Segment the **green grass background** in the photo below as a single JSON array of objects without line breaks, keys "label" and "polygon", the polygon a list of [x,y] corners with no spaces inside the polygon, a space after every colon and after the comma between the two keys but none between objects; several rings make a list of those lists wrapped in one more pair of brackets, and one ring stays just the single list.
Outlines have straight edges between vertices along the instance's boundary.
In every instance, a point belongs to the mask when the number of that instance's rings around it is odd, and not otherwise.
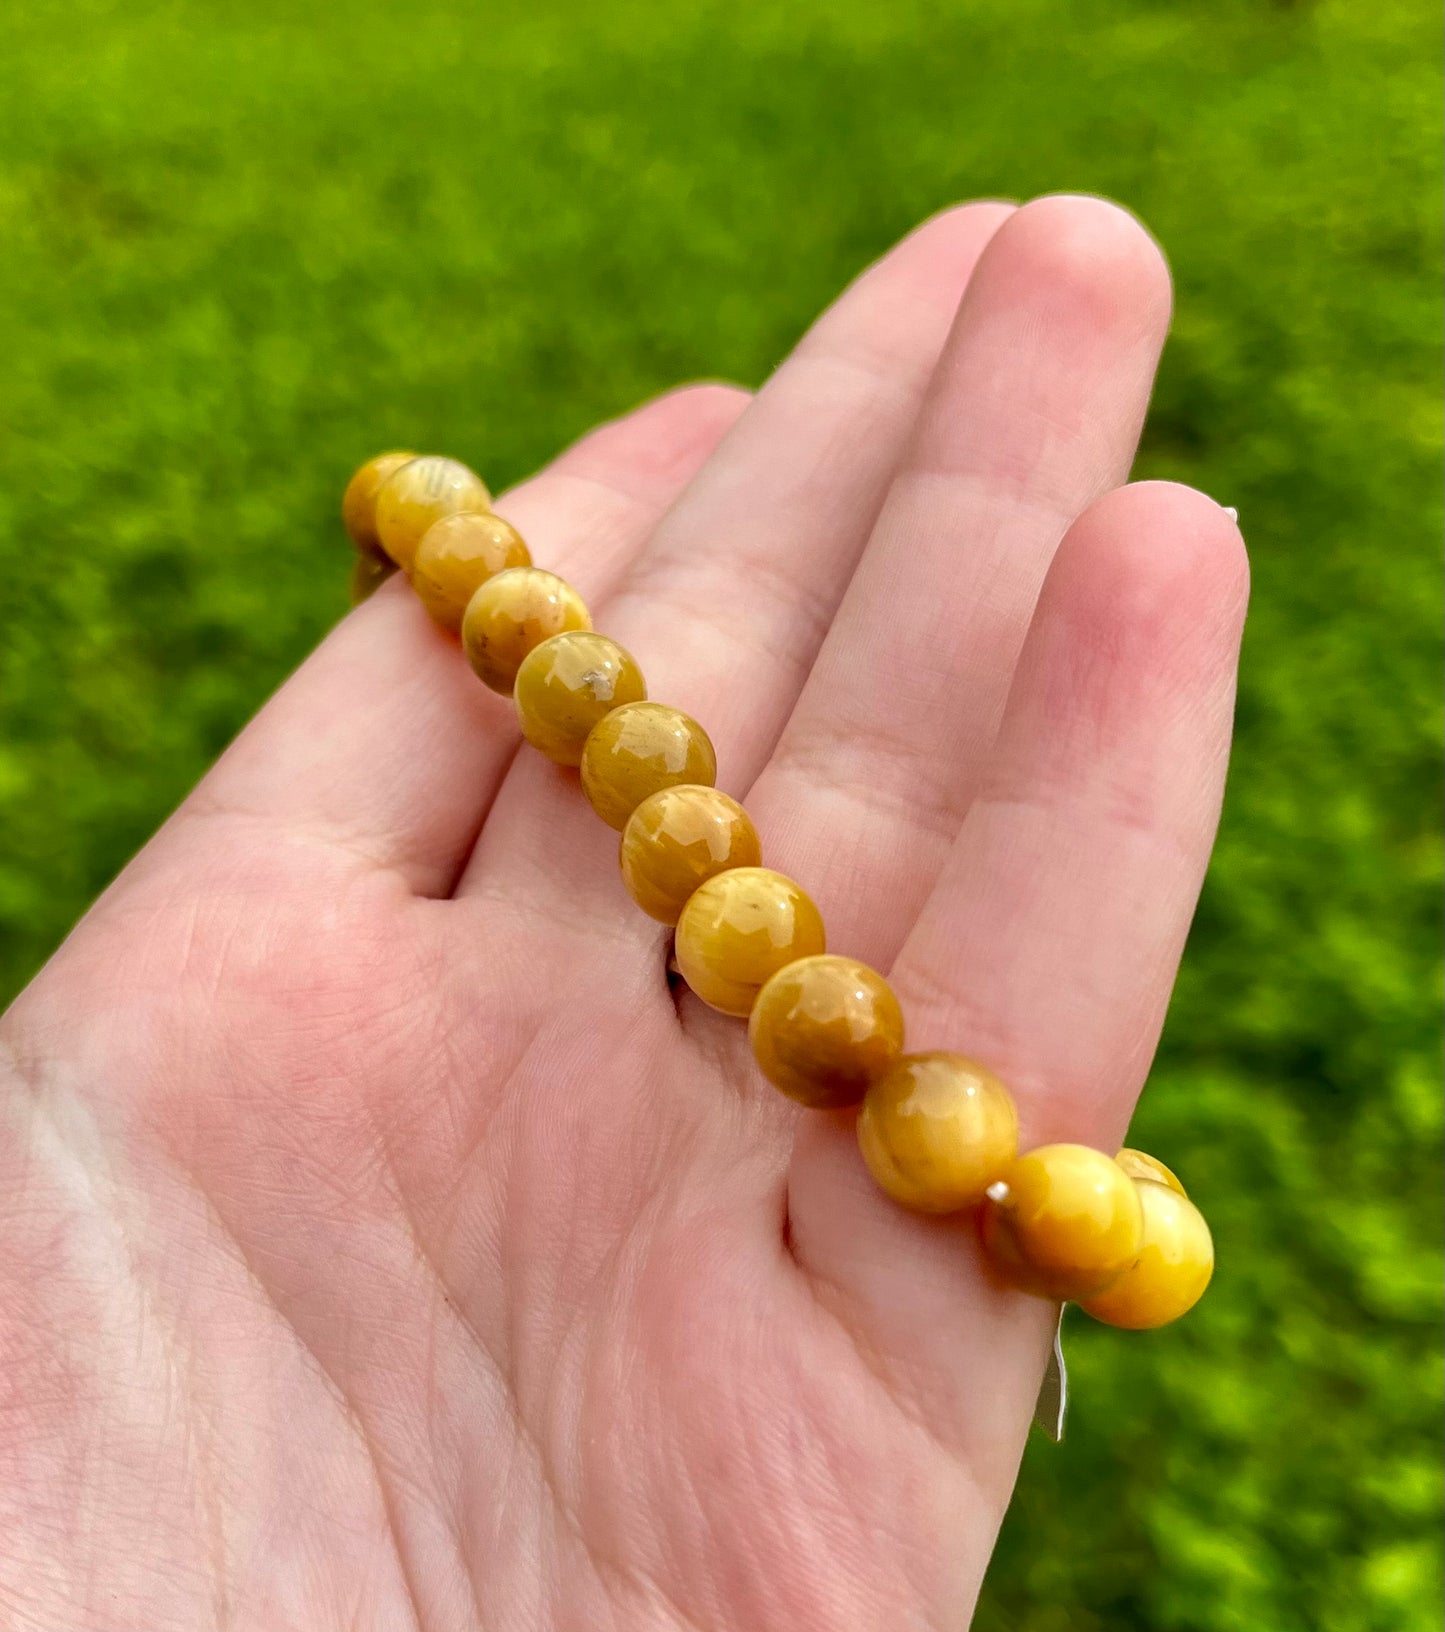
[{"label": "green grass background", "polygon": [[1256,571],[1225,828],[1137,1139],[1178,1161],[1215,1222],[1221,1269],[1208,1302],[1184,1325],[1143,1340],[1078,1324],[1070,1337],[1076,1401],[1067,1445],[1033,1444],[977,1623],[986,1632],[1422,1632],[1439,1625],[1439,941],[1440,24],[1417,4],[988,0],[470,4],[341,0],[307,9],[275,0],[22,0],[7,11],[0,89],[0,987],[13,991],[342,605],[347,558],[334,513],[342,481],[359,458],[394,443],[454,451],[505,485],[594,421],[690,375],[759,381],[839,283],[925,213],[963,196],[1090,188],[1127,200],[1160,236],[1176,269],[1178,313],[1139,472],[1187,480],[1240,509]]}]

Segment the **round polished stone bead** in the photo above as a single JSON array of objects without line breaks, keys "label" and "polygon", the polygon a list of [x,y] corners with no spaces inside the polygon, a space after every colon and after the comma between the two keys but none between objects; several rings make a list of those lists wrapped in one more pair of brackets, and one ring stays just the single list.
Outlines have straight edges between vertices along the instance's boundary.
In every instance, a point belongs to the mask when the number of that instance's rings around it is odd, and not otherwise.
[{"label": "round polished stone bead", "polygon": [[512,525],[492,512],[460,512],[437,521],[423,535],[412,562],[410,579],[416,594],[438,625],[458,633],[466,606],[478,587],[503,570],[532,565],[529,549]]},{"label": "round polished stone bead", "polygon": [[1214,1252],[1209,1227],[1194,1203],[1170,1185],[1146,1179],[1134,1179],[1143,1214],[1142,1246],[1136,1260],[1103,1292],[1080,1300],[1080,1306],[1093,1317],[1112,1326],[1141,1330],[1163,1326],[1185,1314],[1201,1298],[1213,1274]]},{"label": "round polished stone bead", "polygon": [[771,869],[746,866],[720,873],[701,885],[684,907],[676,928],[675,955],[680,973],[696,995],[711,1006],[731,1015],[747,1016],[761,988],[774,973],[796,959],[822,953],[827,948],[823,922],[815,903],[794,881]]},{"label": "round polished stone bead", "polygon": [[678,709],[641,700],[615,709],[601,720],[588,737],[580,764],[583,790],[596,812],[610,826],[621,831],[639,803],[660,789],[681,784],[712,784],[716,774],[716,759],[712,744],[700,724]]},{"label": "round polished stone bead", "polygon": [[559,576],[535,567],[517,567],[495,574],[474,593],[464,612],[461,629],[463,646],[472,668],[488,687],[504,694],[511,693],[521,664],[528,654],[545,640],[569,630],[590,630],[590,614],[574,588]]},{"label": "round polished stone bead", "polygon": [[341,513],[346,530],[358,550],[380,556],[386,555],[376,530],[375,508],[378,490],[390,476],[417,456],[411,451],[393,451],[378,455],[361,465],[351,477],[343,495]]},{"label": "round polished stone bead", "polygon": [[395,574],[398,569],[388,558],[359,549],[354,560],[350,577],[350,597],[352,605],[357,605],[369,598],[382,583]]},{"label": "round polished stone bead", "polygon": [[433,524],[447,516],[463,512],[483,512],[490,508],[490,493],[480,478],[465,465],[448,457],[431,455],[414,458],[401,465],[380,485],[375,502],[375,528],[384,551],[404,569],[409,571],[422,537]]},{"label": "round polished stone bead", "polygon": [[749,1015],[749,1040],[762,1073],[787,1096],[810,1108],[834,1108],[858,1104],[872,1083],[889,1072],[902,1050],[904,1023],[901,1008],[888,982],[869,966],[851,958],[826,954],[796,960],[772,975],[762,987]]},{"label": "round polished stone bead", "polygon": [[983,1242],[989,1262],[1004,1281],[1018,1289],[1058,1300],[1077,1300],[1106,1290],[1138,1259],[1143,1239],[1143,1214],[1136,1183],[1105,1153],[1078,1144],[1056,1144],[1040,1147],[1016,1159],[988,1189],[981,1218]]},{"label": "round polished stone bead", "polygon": [[630,653],[606,636],[590,631],[573,631],[550,637],[527,653],[515,676],[514,696],[523,735],[534,747],[559,764],[578,766],[588,734],[608,712],[621,705],[645,699],[646,688],[642,673]]},{"label": "round polished stone bead", "polygon": [[1118,1150],[1115,1160],[1125,1173],[1135,1179],[1149,1180],[1164,1184],[1182,1196],[1186,1194],[1185,1188],[1175,1173],[1160,1160],[1142,1151],[1127,1147]]},{"label": "round polished stone bead", "polygon": [[747,813],[738,802],[712,786],[687,784],[664,788],[644,799],[632,812],[621,835],[619,861],[624,882],[635,903],[653,919],[674,926],[689,898],[708,879],[731,868],[757,866],[762,859],[759,838]]},{"label": "round polished stone bead", "polygon": [[1018,1117],[1011,1093],[999,1078],[975,1061],[955,1053],[936,1051],[903,1056],[866,1094],[857,1124],[858,1142],[867,1166],[882,1189],[905,1207],[928,1213],[948,1213],[976,1206],[1017,1155]]}]

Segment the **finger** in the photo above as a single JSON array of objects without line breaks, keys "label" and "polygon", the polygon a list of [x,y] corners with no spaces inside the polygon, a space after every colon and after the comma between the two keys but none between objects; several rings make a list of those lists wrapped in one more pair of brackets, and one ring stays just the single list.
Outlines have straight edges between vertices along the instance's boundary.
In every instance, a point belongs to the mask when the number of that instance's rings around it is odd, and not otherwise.
[{"label": "finger", "polygon": [[[397,580],[347,616],[259,713],[181,808],[166,841],[186,842],[202,827],[206,845],[215,844],[215,822],[358,855],[367,866],[398,869],[420,894],[447,894],[518,743],[513,710],[472,676],[454,639],[434,627],[403,581]],[[602,595],[619,578],[661,515],[735,420],[749,396],[736,388],[706,384],[671,393],[592,433],[539,474],[500,499],[497,506],[529,541],[536,557],[573,578],[586,595]]]},{"label": "finger", "polygon": [[[976,203],[929,221],[860,278],[817,323],[762,391],[647,545],[596,621],[638,656],[652,696],[682,708],[703,721],[718,750],[720,786],[745,788],[776,737],[817,649],[902,452],[961,294],[983,245],[1011,211],[1007,205]],[[581,804],[573,780],[530,757],[519,760],[463,882],[463,893],[493,872],[536,902],[546,895],[573,916],[590,899],[614,914],[625,901],[608,862],[616,842]]]},{"label": "finger", "polygon": [[807,685],[750,803],[775,837],[784,868],[807,881],[824,908],[833,944],[888,965],[944,864],[993,739],[1039,590],[1064,530],[1089,503],[1126,479],[1171,312],[1169,275],[1159,249],[1129,214],[1100,199],[1052,196],[1024,206],[992,239],[975,272],[909,449]]},{"label": "finger", "polygon": [[[909,1021],[910,1048],[951,1047],[989,1063],[1016,1091],[1025,1147],[1056,1139],[1080,1140],[1110,1151],[1119,1143],[1156,1043],[1216,826],[1230,735],[1235,665],[1248,585],[1243,546],[1233,522],[1211,499],[1170,484],[1143,484],[1106,496],[1070,530],[1048,579],[1009,700],[997,750],[942,876],[892,973]],[[867,1180],[847,1119],[806,1118],[789,1174],[792,1239],[797,1258],[914,1404],[973,1457],[1003,1504],[1039,1382],[1053,1307],[1022,1295],[993,1292],[983,1279],[972,1218],[930,1223],[895,1206]]]}]

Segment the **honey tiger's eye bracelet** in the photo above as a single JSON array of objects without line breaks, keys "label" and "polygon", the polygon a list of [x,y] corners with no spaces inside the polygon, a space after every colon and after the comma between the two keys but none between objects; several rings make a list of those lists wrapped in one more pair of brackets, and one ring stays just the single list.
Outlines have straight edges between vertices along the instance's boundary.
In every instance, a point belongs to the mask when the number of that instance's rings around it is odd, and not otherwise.
[{"label": "honey tiger's eye bracelet", "polygon": [[762,864],[759,838],[743,806],[715,787],[716,756],[705,730],[685,713],[648,699],[642,673],[631,653],[593,629],[587,607],[569,583],[534,565],[524,540],[492,510],[489,489],[468,467],[448,458],[391,451],[362,464],[346,487],[341,515],[357,550],[352,597],[360,601],[397,568],[404,570],[433,620],[460,638],[469,664],[487,686],[514,699],[523,737],[555,763],[579,768],[583,792],[601,819],[620,833],[620,867],[628,894],[649,917],[674,927],[676,968],[697,997],[719,1011],[745,1019],[757,1064],[771,1083],[805,1108],[857,1108],[857,1138],[864,1161],[879,1186],[902,1206],[930,1215],[976,1210],[985,1262],[995,1282],[1057,1302],[1073,1301],[1101,1322],[1137,1330],[1162,1326],[1190,1310],[1213,1274],[1213,1245],[1207,1225],[1171,1170],[1149,1155],[1125,1148],[1115,1156],[1078,1144],[1050,1144],[1019,1154],[1017,1111],[1007,1086],[982,1064],[953,1052],[903,1053],[905,1019],[885,977],[857,960],[827,952],[822,916],[799,884]]}]

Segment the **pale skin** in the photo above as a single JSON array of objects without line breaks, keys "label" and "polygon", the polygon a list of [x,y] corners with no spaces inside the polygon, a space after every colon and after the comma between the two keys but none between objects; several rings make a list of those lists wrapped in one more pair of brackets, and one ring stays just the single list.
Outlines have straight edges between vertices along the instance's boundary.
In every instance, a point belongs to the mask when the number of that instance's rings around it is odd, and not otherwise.
[{"label": "pale skin", "polygon": [[[798,1112],[752,1068],[743,1027],[668,989],[666,930],[631,907],[618,878],[615,835],[592,816],[572,774],[521,751],[509,703],[481,686],[398,580],[329,634],[90,913],[5,1019],[0,1149],[0,1628],[493,1632],[872,1632],[965,1627],[1014,1483],[1056,1311],[984,1279],[971,1222],[909,1216],[872,1187],[845,1115]],[[1126,483],[1171,305],[1164,259],[1132,217],[1095,199],[962,206],[927,223],[846,291],[757,395],[713,385],[679,391],[600,429],[496,505],[641,663],[652,695],[700,717],[718,748],[720,786],[746,799],[770,863],[804,883],[825,913],[831,947],[890,972],[915,1048],[950,1047],[986,1061],[1017,1093],[1024,1142],[1120,1143],[1156,1044],[1220,809],[1248,570],[1238,529],[1214,499],[1174,485]]]}]

